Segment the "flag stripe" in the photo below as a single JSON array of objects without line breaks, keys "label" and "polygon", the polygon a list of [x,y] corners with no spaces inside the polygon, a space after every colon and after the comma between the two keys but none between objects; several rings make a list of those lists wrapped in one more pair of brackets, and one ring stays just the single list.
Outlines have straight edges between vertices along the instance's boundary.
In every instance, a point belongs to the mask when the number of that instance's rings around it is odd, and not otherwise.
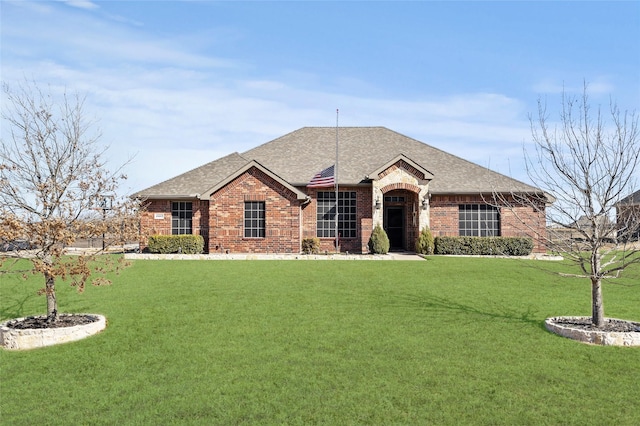
[{"label": "flag stripe", "polygon": [[334,167],[333,165],[318,173],[314,176],[308,184],[307,187],[313,188],[332,187],[335,185]]}]

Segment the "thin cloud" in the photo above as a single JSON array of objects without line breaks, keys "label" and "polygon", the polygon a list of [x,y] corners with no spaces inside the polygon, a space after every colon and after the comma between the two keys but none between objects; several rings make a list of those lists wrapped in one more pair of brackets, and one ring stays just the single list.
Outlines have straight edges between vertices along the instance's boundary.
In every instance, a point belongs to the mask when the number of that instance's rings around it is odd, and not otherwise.
[{"label": "thin cloud", "polygon": [[[126,64],[130,66],[137,64],[158,66],[167,65],[189,68],[233,68],[237,66],[234,60],[202,53],[191,46],[174,37],[159,38],[145,33],[137,26],[125,25],[99,14],[80,14],[65,12],[65,8],[55,7],[28,7],[31,13],[28,17],[20,13],[13,14],[13,9],[2,10],[9,17],[2,27],[3,45],[12,46],[11,52],[19,52],[19,45],[30,47],[18,60],[25,56],[30,56],[39,60],[55,58],[56,62],[73,64],[74,67],[111,67],[115,64]],[[9,7],[22,4],[10,2]],[[4,62],[11,62],[3,57]]]},{"label": "thin cloud", "polygon": [[87,0],[63,0],[64,3],[69,6],[73,7],[87,10],[91,10],[98,9],[99,5],[91,1]]},{"label": "thin cloud", "polygon": [[[340,108],[340,126],[384,126],[479,164],[499,168],[506,172],[508,167],[500,162],[511,159],[512,166],[520,156],[523,141],[528,135],[527,107],[521,100],[497,91],[459,93],[449,96],[436,96],[420,93],[410,100],[384,95],[384,90],[351,76],[339,76],[324,84],[325,78],[307,71],[279,70],[267,77],[251,75],[241,64],[241,59],[223,59],[207,52],[207,42],[186,43],[191,33],[159,39],[136,28],[103,18],[102,13],[66,13],[58,7],[47,16],[41,16],[35,22],[40,31],[31,31],[27,25],[13,24],[7,34],[11,34],[12,57],[2,65],[3,77],[8,81],[21,79],[26,75],[44,84],[51,84],[58,90],[78,91],[87,94],[87,113],[99,117],[104,143],[110,146],[109,154],[114,165],[121,164],[133,155],[137,155],[134,163],[127,171],[134,189],[138,190],[198,166],[234,151],[242,152],[304,126],[331,126],[335,124],[335,109]],[[68,6],[87,8],[92,2],[76,2]],[[39,49],[34,53],[24,54],[30,47]]]},{"label": "thin cloud", "polygon": [[[566,84],[560,80],[542,80],[534,85],[533,88],[534,92],[541,94],[553,94],[555,95],[563,93],[572,94],[577,94],[582,93],[584,89],[584,85]],[[583,81],[586,81],[588,93],[594,96],[608,95],[615,92],[616,86],[610,81],[609,77],[597,76],[592,79],[583,77]]]}]

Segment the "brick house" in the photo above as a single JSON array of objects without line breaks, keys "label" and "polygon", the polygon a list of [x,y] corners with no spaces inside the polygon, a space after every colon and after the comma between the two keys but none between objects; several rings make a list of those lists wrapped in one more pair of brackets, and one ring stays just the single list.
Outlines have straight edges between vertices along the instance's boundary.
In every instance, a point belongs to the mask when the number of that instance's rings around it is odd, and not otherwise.
[{"label": "brick house", "polygon": [[625,241],[640,241],[640,189],[616,203],[616,215],[618,235]]},{"label": "brick house", "polygon": [[[544,251],[540,238],[546,234],[544,210],[536,211],[530,207],[520,207],[520,211],[503,208],[490,201],[494,194],[540,194],[541,190],[485,168],[383,127],[360,127],[332,128],[307,127],[295,131],[245,152],[231,154],[134,194],[148,203],[141,220],[142,249],[146,244],[145,236],[157,234],[198,234],[204,236],[206,252],[265,253],[300,253],[303,238],[319,237],[322,250],[335,251],[335,227],[336,193],[334,187],[309,187],[315,175],[334,166],[338,139],[338,230],[340,251],[367,252],[367,244],[374,226],[379,223],[388,233],[392,250],[414,250],[416,238],[423,227],[429,226],[435,236],[530,236],[534,238],[536,251]],[[525,216],[529,223],[524,228],[519,220]]]}]

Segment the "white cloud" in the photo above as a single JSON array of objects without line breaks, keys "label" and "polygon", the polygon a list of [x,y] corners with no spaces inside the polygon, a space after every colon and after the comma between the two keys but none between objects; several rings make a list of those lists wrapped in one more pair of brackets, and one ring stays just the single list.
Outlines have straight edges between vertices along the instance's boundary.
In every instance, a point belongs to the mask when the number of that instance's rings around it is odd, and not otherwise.
[{"label": "white cloud", "polygon": [[[242,152],[304,126],[334,126],[335,110],[340,108],[340,126],[384,126],[479,164],[509,172],[507,163],[521,157],[522,141],[528,137],[528,123],[523,102],[500,93],[472,93],[435,97],[423,95],[415,100],[401,100],[369,94],[382,92],[367,83],[350,78],[337,79],[331,89],[320,86],[318,76],[289,70],[282,71],[280,78],[258,78],[242,75],[236,62],[202,53],[191,45],[183,45],[170,38],[159,39],[109,20],[100,20],[95,16],[79,18],[63,14],[56,17],[58,24],[54,26],[45,25],[51,18],[42,19],[41,33],[10,28],[12,40],[12,57],[2,63],[3,78],[7,81],[21,80],[25,75],[43,84],[52,84],[55,90],[77,91],[87,94],[87,114],[98,117],[104,143],[110,146],[109,155],[113,164],[118,165],[136,155],[127,172],[132,190],[142,189],[234,151]],[[47,54],[52,47],[66,49],[66,54],[57,57]],[[35,54],[23,53],[41,43],[43,49]],[[74,7],[90,7],[91,2],[75,2]]]},{"label": "white cloud", "polygon": [[489,158],[499,158],[509,155],[520,156],[522,141],[528,134],[528,123],[521,103],[504,95],[480,93],[413,101],[342,95],[330,92],[293,87],[282,81],[235,80],[232,76],[210,77],[196,70],[173,68],[106,68],[79,70],[50,63],[40,69],[30,69],[38,81],[50,82],[60,89],[66,85],[68,90],[77,90],[88,95],[88,112],[99,117],[104,143],[111,146],[110,153],[117,165],[137,153],[136,163],[142,163],[144,167],[135,166],[130,170],[131,182],[146,187],[234,151],[241,152],[304,126],[331,126],[335,124],[335,109],[340,107],[340,126],[384,126],[486,166]]},{"label": "white cloud", "polygon": [[64,3],[70,6],[87,10],[91,10],[99,8],[99,5],[91,1],[87,0],[62,0]]}]

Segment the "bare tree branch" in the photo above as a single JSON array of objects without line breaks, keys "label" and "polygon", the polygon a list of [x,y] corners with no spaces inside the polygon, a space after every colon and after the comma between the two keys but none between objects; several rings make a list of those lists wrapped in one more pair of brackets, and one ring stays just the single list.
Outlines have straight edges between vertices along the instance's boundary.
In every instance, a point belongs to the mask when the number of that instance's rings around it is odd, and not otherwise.
[{"label": "bare tree branch", "polygon": [[[624,199],[637,190],[637,176],[640,165],[640,136],[636,112],[621,112],[616,103],[610,100],[608,122],[598,108],[592,111],[588,95],[588,87],[585,82],[581,97],[573,97],[563,92],[559,124],[550,122],[545,101],[539,100],[537,117],[530,117],[531,131],[535,149],[533,153],[525,151],[526,170],[531,181],[547,194],[546,207],[548,233],[543,242],[549,250],[561,254],[580,268],[580,277],[588,278],[592,285],[592,322],[600,328],[604,323],[604,311],[601,286],[603,280],[622,277],[626,269],[640,262],[638,231],[640,224],[640,209],[629,210],[627,216],[615,218],[616,209],[624,207]],[[525,195],[512,194],[508,197],[494,194],[518,216],[517,207],[527,206],[539,212],[544,198],[535,199]],[[525,217],[517,217],[521,227],[528,227]]]},{"label": "bare tree branch", "polygon": [[[134,200],[117,197],[118,184],[126,177],[121,174],[122,166],[113,172],[108,169],[103,158],[106,148],[99,145],[100,132],[95,129],[95,122],[84,116],[85,98],[77,94],[57,97],[41,89],[35,82],[26,81],[15,88],[2,84],[7,106],[2,109],[2,117],[9,129],[0,146],[0,243],[23,239],[31,250],[16,250],[17,255],[28,258],[32,262],[34,271],[44,276],[48,315],[53,322],[57,314],[57,302],[55,292],[56,277],[71,277],[80,291],[93,273],[89,262],[94,256],[77,256],[71,259],[63,257],[65,248],[79,238],[89,238],[107,234],[118,237],[113,240],[134,240],[138,234],[137,207]],[[100,208],[99,202],[106,197],[115,201],[108,211]]]}]

